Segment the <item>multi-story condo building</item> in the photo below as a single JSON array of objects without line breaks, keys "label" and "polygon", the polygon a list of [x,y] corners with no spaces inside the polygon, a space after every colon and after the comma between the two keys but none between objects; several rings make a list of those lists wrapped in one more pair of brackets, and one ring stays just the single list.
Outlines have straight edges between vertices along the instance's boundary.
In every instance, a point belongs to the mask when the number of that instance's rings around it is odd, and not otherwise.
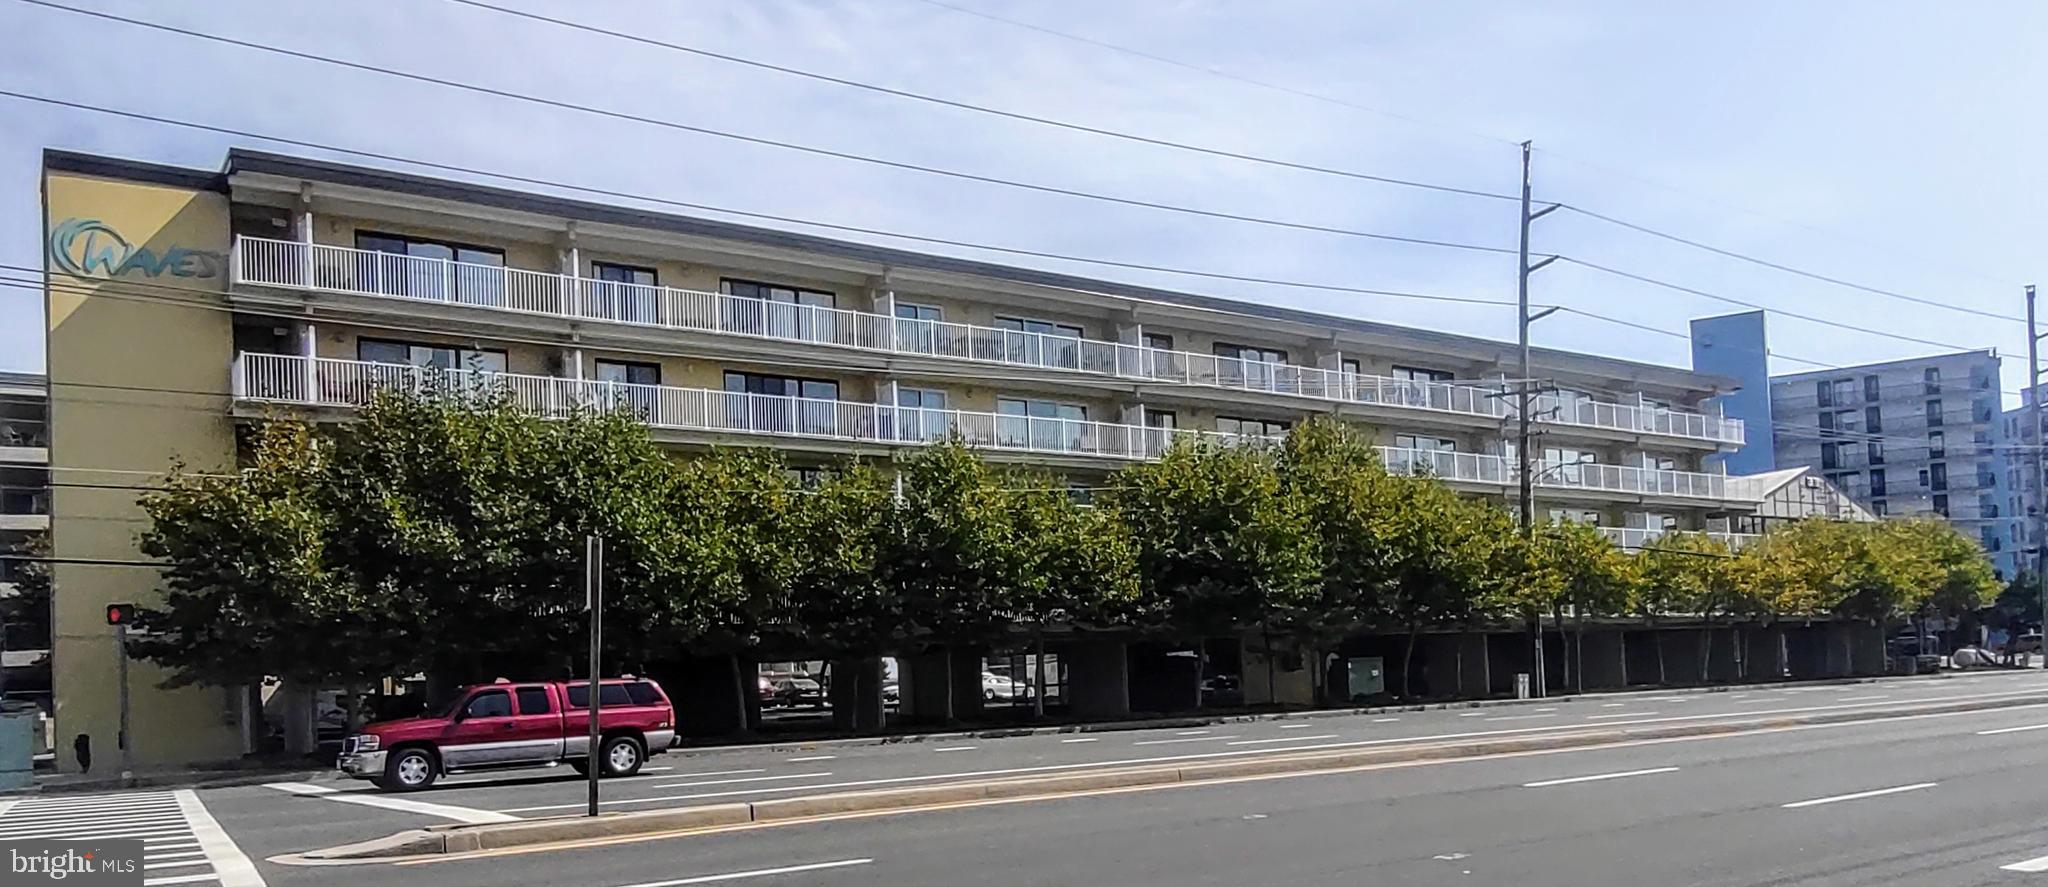
[{"label": "multi-story condo building", "polygon": [[[2022,405],[2004,414],[2006,436],[2011,445],[2008,454],[2006,473],[2009,509],[2019,519],[2011,532],[2018,544],[2021,570],[2037,570],[2039,566],[2040,533],[2037,526],[2042,507],[2041,480],[2035,473],[2033,456],[2044,437],[2034,423],[2032,406],[2048,385],[2022,391]],[[2041,423],[2048,426],[2048,416],[2044,416]]]},{"label": "multi-story condo building", "polygon": [[[464,378],[501,387],[526,408],[545,413],[591,402],[633,409],[661,443],[684,450],[716,444],[776,446],[800,469],[856,453],[885,459],[957,431],[993,458],[1031,463],[1082,479],[1156,455],[1180,436],[1275,437],[1311,415],[1333,415],[1370,431],[1392,470],[1431,473],[1469,494],[1505,501],[1516,491],[1519,465],[1507,440],[1517,403],[1502,388],[1518,371],[1514,346],[1472,337],[238,149],[216,173],[55,152],[46,155],[53,465],[77,478],[146,476],[179,459],[196,468],[233,466],[237,428],[281,409],[341,420],[377,389]],[[1759,505],[1757,484],[1704,468],[1704,458],[1741,444],[1745,427],[1701,406],[1734,382],[1676,368],[1539,348],[1532,371],[1548,384],[1534,412],[1541,462],[1534,481],[1540,510],[1556,517],[1599,522],[1625,545],[1673,528],[1721,531]],[[58,594],[58,731],[113,742],[113,659],[101,612],[105,602],[153,597],[152,571],[88,564],[136,560],[133,492],[61,487],[53,498]],[[232,754],[251,702],[245,691],[166,690],[138,663],[136,721],[151,728],[140,759],[177,761]]]},{"label": "multi-story condo building", "polygon": [[1989,351],[1974,351],[1773,377],[1771,387],[1777,465],[1781,467],[1812,466],[1878,516],[1930,514],[1945,518],[1968,536],[1980,540],[2002,577],[2014,576],[2021,521],[2013,500],[2008,424],[2001,409],[1998,355]]},{"label": "multi-story condo building", "polygon": [[[47,532],[49,525],[49,461],[46,383],[41,375],[0,371],[0,556],[27,557],[22,553],[34,538]],[[0,560],[0,598],[13,594],[13,578],[22,567],[22,560]]]}]

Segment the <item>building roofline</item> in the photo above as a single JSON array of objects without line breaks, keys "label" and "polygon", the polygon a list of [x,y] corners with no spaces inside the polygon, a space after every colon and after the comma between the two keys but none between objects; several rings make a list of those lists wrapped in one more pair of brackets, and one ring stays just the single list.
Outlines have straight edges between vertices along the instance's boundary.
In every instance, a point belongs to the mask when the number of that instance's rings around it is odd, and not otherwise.
[{"label": "building roofline", "polygon": [[224,173],[51,148],[45,148],[43,155],[44,171],[65,172],[222,193],[228,193],[227,177]]},{"label": "building roofline", "polygon": [[1995,360],[2001,359],[1994,348],[1983,348],[1938,353],[1914,357],[1852,365],[1770,376],[1771,384],[1804,381],[1850,373],[1855,373],[1949,359],[1974,357]]}]

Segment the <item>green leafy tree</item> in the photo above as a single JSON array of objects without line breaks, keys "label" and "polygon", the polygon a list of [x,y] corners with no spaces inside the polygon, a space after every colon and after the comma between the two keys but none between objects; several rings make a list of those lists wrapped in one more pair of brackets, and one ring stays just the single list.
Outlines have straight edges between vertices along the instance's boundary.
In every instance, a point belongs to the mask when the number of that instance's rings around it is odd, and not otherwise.
[{"label": "green leafy tree", "polygon": [[8,577],[13,585],[13,593],[0,598],[0,631],[6,649],[48,650],[51,646],[52,594],[51,570],[47,561],[51,552],[47,533],[37,533],[7,553],[13,558],[5,563],[0,575]]},{"label": "green leafy tree", "polygon": [[[1030,634],[1037,663],[1045,662],[1045,634],[1051,625],[1100,626],[1123,621],[1140,599],[1134,540],[1110,510],[1082,507],[1058,480],[1040,473],[1010,473],[1004,483],[1005,509],[1020,556],[1008,562],[1018,573],[1004,584],[1009,587],[1007,614],[1012,623]],[[1043,716],[1044,693],[1033,692],[1034,713]]]},{"label": "green leafy tree", "polygon": [[[1540,527],[1534,534],[1532,552],[1535,563],[1528,581],[1539,599],[1547,601],[1564,651],[1566,667],[1565,683],[1583,691],[1583,644],[1586,619],[1627,613],[1640,575],[1635,562],[1595,526],[1566,521]],[[1571,636],[1567,637],[1564,616],[1566,609],[1572,612],[1575,626]]]},{"label": "green leafy tree", "polygon": [[1330,650],[1359,628],[1385,621],[1393,603],[1398,544],[1408,538],[1399,522],[1405,494],[1402,487],[1427,481],[1390,476],[1365,434],[1336,420],[1318,417],[1293,428],[1280,448],[1276,465],[1283,495],[1299,503],[1305,511],[1310,534],[1316,539],[1320,566],[1318,580],[1308,594],[1277,610],[1274,620],[1280,631],[1311,652],[1319,696],[1323,695],[1322,663]]},{"label": "green leafy tree", "polygon": [[1123,468],[1103,502],[1132,533],[1144,595],[1140,610],[1147,623],[1181,639],[1194,640],[1238,632],[1243,626],[1259,625],[1272,653],[1271,630],[1275,614],[1297,608],[1316,586],[1322,566],[1303,503],[1283,491],[1271,455],[1265,448],[1184,441],[1171,448],[1159,461]]},{"label": "green leafy tree", "polygon": [[1508,513],[1492,504],[1462,497],[1437,482],[1424,479],[1396,484],[1397,495],[1389,532],[1391,590],[1385,610],[1387,623],[1406,630],[1401,686],[1402,696],[1411,695],[1414,653],[1422,629],[1431,625],[1469,624],[1485,613],[1534,606],[1516,590],[1529,587],[1524,578],[1531,562]]}]

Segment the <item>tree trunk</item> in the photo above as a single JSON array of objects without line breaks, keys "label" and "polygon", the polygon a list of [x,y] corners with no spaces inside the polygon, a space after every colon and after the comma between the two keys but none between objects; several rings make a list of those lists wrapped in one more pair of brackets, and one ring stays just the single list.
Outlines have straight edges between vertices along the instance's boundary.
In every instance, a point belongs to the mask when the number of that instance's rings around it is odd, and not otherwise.
[{"label": "tree trunk", "polygon": [[1574,659],[1573,673],[1575,678],[1575,692],[1582,695],[1585,691],[1583,679],[1584,664],[1583,655],[1583,645],[1586,619],[1584,609],[1575,607],[1574,622],[1574,637],[1572,650]]},{"label": "tree trunk", "polygon": [[1712,640],[1714,628],[1710,616],[1705,623],[1700,644],[1699,667],[1699,679],[1702,684],[1708,683]]},{"label": "tree trunk", "polygon": [[1454,651],[1454,660],[1456,688],[1455,697],[1465,697],[1465,686],[1463,664],[1463,651],[1470,630],[1460,630]]},{"label": "tree trunk", "polygon": [[1570,641],[1563,616],[1561,603],[1553,603],[1552,609],[1553,625],[1559,637],[1561,674],[1560,673],[1558,686],[1560,690],[1567,690],[1571,687],[1574,672]]},{"label": "tree trunk", "polygon": [[1653,632],[1651,635],[1657,663],[1657,684],[1661,686],[1668,686],[1668,678],[1665,651],[1661,636]]},{"label": "tree trunk", "polygon": [[748,688],[740,657],[735,652],[728,654],[729,669],[732,680],[731,686],[733,690],[731,701],[734,706],[733,710],[735,733],[746,733],[752,731],[746,695]]},{"label": "tree trunk", "polygon": [[944,689],[944,704],[941,714],[942,723],[951,724],[955,721],[955,701],[953,647],[949,644],[942,646],[943,653]]},{"label": "tree trunk", "polygon": [[[1267,666],[1266,673],[1269,704],[1279,704],[1277,697],[1277,672],[1279,668],[1279,659],[1274,648],[1269,628],[1262,622],[1261,628],[1265,650],[1265,655]],[[1200,668],[1198,654],[1198,689]]]},{"label": "tree trunk", "polygon": [[1743,631],[1739,625],[1731,625],[1730,629],[1731,633],[1732,652],[1738,681],[1746,682],[1748,678],[1746,648]]},{"label": "tree trunk", "polygon": [[1046,676],[1045,671],[1045,646],[1043,636],[1041,632],[1034,637],[1034,664],[1033,713],[1034,719],[1043,719],[1045,715]]},{"label": "tree trunk", "polygon": [[1415,649],[1419,638],[1420,624],[1410,623],[1402,665],[1401,695],[1404,700],[1411,698],[1412,683],[1411,678]]}]

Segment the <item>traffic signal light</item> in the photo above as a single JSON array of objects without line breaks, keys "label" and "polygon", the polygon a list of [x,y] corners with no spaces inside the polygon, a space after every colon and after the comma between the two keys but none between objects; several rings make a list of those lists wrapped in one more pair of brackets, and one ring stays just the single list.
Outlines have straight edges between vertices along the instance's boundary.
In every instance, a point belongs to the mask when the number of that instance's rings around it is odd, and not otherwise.
[{"label": "traffic signal light", "polygon": [[109,603],[106,609],[107,624],[111,626],[124,626],[133,624],[136,614],[135,604],[127,603]]}]

